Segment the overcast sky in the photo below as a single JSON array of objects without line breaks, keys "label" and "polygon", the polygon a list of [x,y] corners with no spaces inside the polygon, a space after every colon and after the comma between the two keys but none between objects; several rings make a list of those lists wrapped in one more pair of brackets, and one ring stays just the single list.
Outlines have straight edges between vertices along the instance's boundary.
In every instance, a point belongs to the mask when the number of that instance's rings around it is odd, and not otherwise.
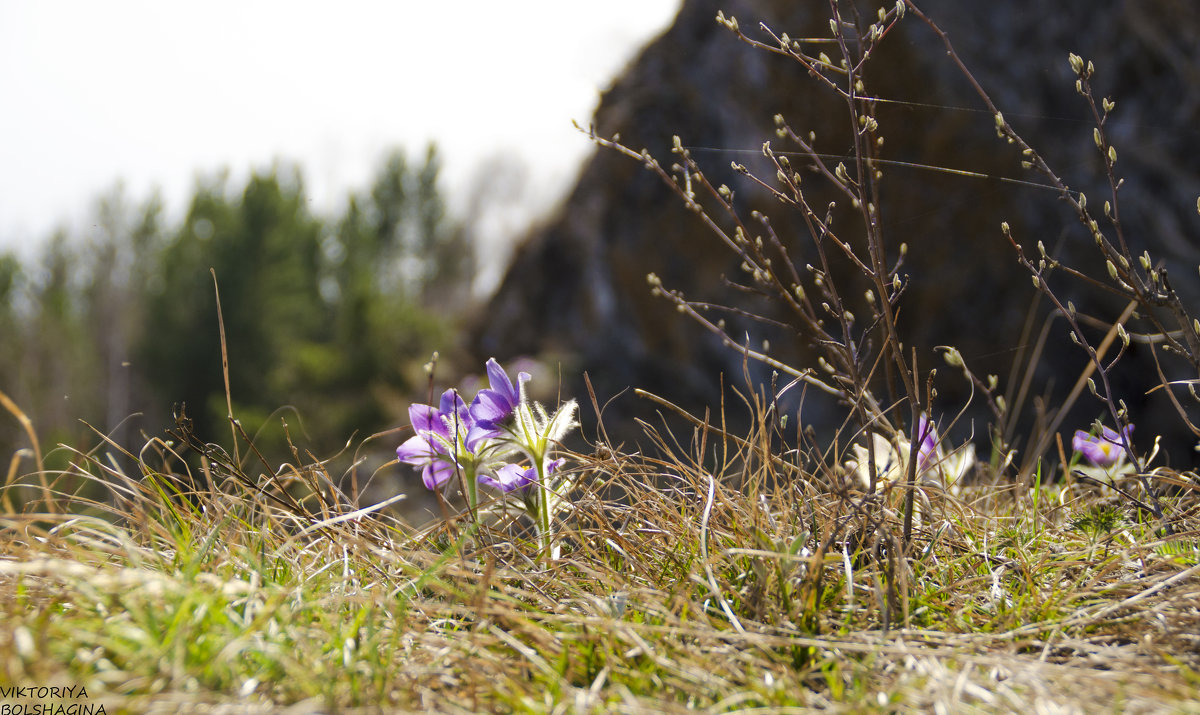
[{"label": "overcast sky", "polygon": [[93,199],[123,179],[129,197],[140,201],[158,187],[175,218],[198,176],[229,166],[236,180],[278,158],[301,163],[316,211],[335,210],[349,190],[364,187],[387,148],[401,146],[416,154],[430,139],[438,141],[445,161],[445,187],[458,201],[484,161],[507,154],[529,164],[527,188],[517,199],[517,213],[540,208],[562,195],[592,148],[570,121],[588,122],[600,93],[643,44],[669,26],[682,0],[607,0],[601,3],[548,0],[501,2],[481,0],[383,1],[211,0],[196,2],[109,0],[0,0],[0,249],[18,247],[23,255],[58,225],[80,226]]}]

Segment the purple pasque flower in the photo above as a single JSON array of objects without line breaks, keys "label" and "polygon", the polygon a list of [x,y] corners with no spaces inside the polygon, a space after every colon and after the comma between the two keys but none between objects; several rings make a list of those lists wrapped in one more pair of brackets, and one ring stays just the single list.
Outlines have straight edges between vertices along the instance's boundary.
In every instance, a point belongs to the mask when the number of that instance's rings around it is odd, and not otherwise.
[{"label": "purple pasque flower", "polygon": [[923,473],[933,467],[939,456],[937,448],[938,440],[934,424],[922,414],[919,418],[917,429],[918,441],[918,470]]},{"label": "purple pasque flower", "polygon": [[1122,461],[1125,457],[1124,444],[1129,442],[1133,428],[1131,423],[1120,434],[1107,427],[1102,427],[1102,433],[1098,436],[1080,430],[1076,431],[1072,441],[1073,449],[1078,452],[1094,466],[1104,468],[1112,467]]},{"label": "purple pasque flower", "polygon": [[[478,479],[480,484],[497,489],[507,494],[515,491],[519,491],[537,483],[538,476],[536,467],[523,468],[515,464],[506,464],[496,470],[494,476],[486,474],[480,475]],[[546,463],[545,474],[547,478],[559,467],[564,463],[565,459],[559,458]]]},{"label": "purple pasque flower", "polygon": [[410,422],[415,434],[397,448],[397,456],[400,462],[423,468],[422,476],[425,486],[432,490],[439,488],[453,476],[463,460],[473,458],[470,449],[466,447],[466,436],[475,424],[465,402],[456,390],[451,389],[443,393],[438,408],[423,404],[412,404],[409,409]]},{"label": "purple pasque flower", "polygon": [[502,436],[501,426],[513,413],[520,401],[524,386],[532,377],[526,372],[519,372],[516,387],[495,358],[490,358],[486,364],[490,387],[479,391],[468,408],[473,426],[467,437],[467,446],[473,450],[480,440]]}]

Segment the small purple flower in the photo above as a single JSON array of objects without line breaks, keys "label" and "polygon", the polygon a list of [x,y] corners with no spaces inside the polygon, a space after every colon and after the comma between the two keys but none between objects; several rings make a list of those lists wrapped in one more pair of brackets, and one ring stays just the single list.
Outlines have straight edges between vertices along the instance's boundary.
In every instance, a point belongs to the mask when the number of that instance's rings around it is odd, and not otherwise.
[{"label": "small purple flower", "polygon": [[938,458],[937,447],[938,440],[935,426],[922,414],[919,419],[917,432],[918,436],[918,468],[920,472],[928,471]]},{"label": "small purple flower", "polygon": [[521,371],[518,375],[518,384],[515,386],[504,370],[493,357],[486,362],[486,369],[489,379],[490,389],[479,390],[468,409],[473,425],[467,437],[467,445],[471,450],[483,439],[501,437],[501,424],[510,417],[520,401],[524,386],[530,379],[529,373]]},{"label": "small purple flower", "polygon": [[397,456],[400,462],[423,468],[422,476],[425,486],[432,490],[439,488],[453,476],[459,463],[459,435],[468,433],[474,424],[464,401],[455,389],[444,392],[438,408],[423,404],[412,404],[409,409],[410,422],[415,434],[397,448]]},{"label": "small purple flower", "polygon": [[1124,459],[1125,453],[1123,444],[1130,441],[1133,425],[1128,425],[1121,434],[1107,427],[1102,427],[1102,432],[1099,437],[1080,430],[1076,431],[1072,441],[1073,449],[1078,452],[1094,466],[1104,468],[1112,467]]},{"label": "small purple flower", "polygon": [[[485,486],[497,489],[505,493],[522,490],[537,483],[537,471],[534,466],[526,469],[514,464],[506,464],[495,471],[495,475],[480,475],[478,479],[479,483]],[[546,476],[548,477],[566,461],[560,458],[546,463]]]}]

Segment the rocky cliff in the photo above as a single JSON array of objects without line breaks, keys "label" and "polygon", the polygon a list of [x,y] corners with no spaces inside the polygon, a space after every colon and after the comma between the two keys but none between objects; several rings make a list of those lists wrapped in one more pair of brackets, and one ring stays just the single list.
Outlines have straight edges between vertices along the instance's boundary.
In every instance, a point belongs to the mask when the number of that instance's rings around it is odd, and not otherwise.
[{"label": "rocky cliff", "polygon": [[[1085,107],[1076,93],[1066,55],[1071,51],[1095,62],[1097,90],[1118,102],[1109,130],[1121,154],[1123,220],[1135,254],[1146,248],[1169,261],[1178,287],[1196,300],[1200,234],[1195,198],[1200,194],[1200,45],[1200,7],[1188,0],[1103,0],[975,2],[920,0],[919,6],[948,32],[961,56],[1013,125],[1045,153],[1071,186],[1102,200],[1105,183]],[[722,277],[737,277],[738,263],[664,185],[634,160],[599,149],[556,214],[524,240],[474,336],[474,350],[482,355],[554,354],[573,372],[587,370],[602,400],[631,385],[647,387],[696,407],[715,397],[719,372],[739,377],[742,360],[647,290],[647,272],[691,297],[770,310],[728,287]],[[978,371],[1007,375],[1034,292],[997,227],[1005,220],[1030,247],[1039,241],[1086,264],[1093,259],[1092,242],[1054,192],[1013,183],[930,171],[925,165],[1038,181],[1019,167],[1019,156],[996,137],[991,120],[928,28],[910,15],[887,40],[869,70],[870,92],[894,100],[878,112],[888,159],[920,166],[896,165],[885,173],[883,213],[890,247],[909,244],[905,271],[913,281],[903,304],[900,327],[927,367],[937,361],[932,346],[955,344]],[[751,162],[765,140],[775,140],[772,117],[781,113],[797,131],[815,131],[821,150],[843,154],[850,144],[841,105],[791,60],[751,48],[714,20],[720,9],[753,36],[758,22],[795,37],[828,36],[827,3],[786,0],[687,0],[673,26],[644,50],[603,97],[594,119],[597,133],[649,151],[669,166],[672,135],[679,135],[716,182],[734,186],[744,209],[768,212],[781,235],[804,235],[802,222],[729,170],[730,161]],[[1073,381],[1084,360],[1063,338],[1050,342],[1038,377],[1064,385]],[[807,348],[802,337],[746,325],[752,339],[771,337],[773,353],[803,363]],[[1080,286],[1070,295],[1100,317],[1114,318],[1121,306]],[[948,383],[940,390],[947,410],[966,394]],[[1087,404],[1084,420],[1099,415],[1098,405]],[[1143,386],[1134,378],[1126,387],[1135,393]],[[1171,409],[1155,401],[1152,413]],[[878,6],[859,3],[872,16]]]}]

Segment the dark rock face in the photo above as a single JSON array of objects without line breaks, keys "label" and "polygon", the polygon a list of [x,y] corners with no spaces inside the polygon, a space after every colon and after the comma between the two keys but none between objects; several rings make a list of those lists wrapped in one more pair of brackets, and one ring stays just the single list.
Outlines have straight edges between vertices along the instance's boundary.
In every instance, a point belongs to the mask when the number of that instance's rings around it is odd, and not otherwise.
[{"label": "dark rock face", "polygon": [[[1118,103],[1107,128],[1120,153],[1122,221],[1134,255],[1145,249],[1168,262],[1176,288],[1200,307],[1196,273],[1200,244],[1196,199],[1200,192],[1200,7],[1188,0],[1073,0],[1050,5],[1034,0],[964,3],[957,0],[924,0],[918,5],[948,32],[960,55],[1014,127],[1045,155],[1070,186],[1086,191],[1094,206],[1108,197],[1102,162],[1092,143],[1092,126],[1066,58],[1070,51],[1096,63],[1096,91]],[[476,353],[500,357],[548,352],[567,358],[565,373],[588,370],[601,401],[629,386],[646,387],[695,408],[716,398],[719,371],[739,381],[743,359],[648,291],[645,275],[652,271],[693,300],[709,300],[769,314],[772,308],[728,287],[722,277],[741,280],[738,260],[640,162],[600,149],[559,211],[522,245],[473,338]],[[746,217],[754,208],[768,214],[777,232],[792,241],[793,257],[802,266],[813,243],[799,217],[729,169],[731,160],[753,167],[764,141],[789,150],[774,134],[773,116],[779,112],[798,133],[816,132],[818,150],[842,156],[850,148],[848,120],[842,104],[792,60],[748,47],[714,21],[718,7],[756,38],[758,20],[793,37],[829,36],[826,3],[788,0],[687,0],[674,26],[646,49],[604,96],[595,118],[597,133],[649,152],[669,167],[672,135],[679,135],[716,184],[730,184]],[[998,227],[1005,220],[1031,255],[1037,242],[1102,276],[1090,238],[1053,191],[899,165],[884,172],[882,213],[890,253],[908,243],[904,272],[912,279],[899,317],[906,344],[916,348],[924,369],[939,363],[933,345],[956,345],[976,372],[1008,375],[1035,292]],[[910,15],[885,42],[868,71],[868,93],[900,102],[881,105],[878,114],[888,160],[1041,182],[1040,176],[1020,170],[1018,153],[997,138],[990,118],[927,26]],[[1178,429],[1178,420],[1162,398],[1141,398],[1154,370],[1147,352],[1135,349],[1127,364],[1149,366],[1144,378],[1124,377],[1121,386],[1134,414],[1157,413],[1138,434]],[[1055,380],[1060,400],[1086,360],[1062,335],[1048,342],[1037,377]],[[747,323],[739,326],[754,344],[769,337],[773,356],[802,365],[812,364],[805,336]],[[1123,306],[1111,297],[1064,281],[1062,295],[1093,315],[1112,320]],[[938,381],[943,410],[954,411],[966,398],[966,387],[948,379]],[[806,185],[815,207],[835,198],[814,179]],[[1101,413],[1099,403],[1084,400],[1079,427]],[[878,6],[858,3],[864,14],[874,15]],[[807,420],[826,418],[819,408]],[[838,225],[851,228],[849,213]]]}]

